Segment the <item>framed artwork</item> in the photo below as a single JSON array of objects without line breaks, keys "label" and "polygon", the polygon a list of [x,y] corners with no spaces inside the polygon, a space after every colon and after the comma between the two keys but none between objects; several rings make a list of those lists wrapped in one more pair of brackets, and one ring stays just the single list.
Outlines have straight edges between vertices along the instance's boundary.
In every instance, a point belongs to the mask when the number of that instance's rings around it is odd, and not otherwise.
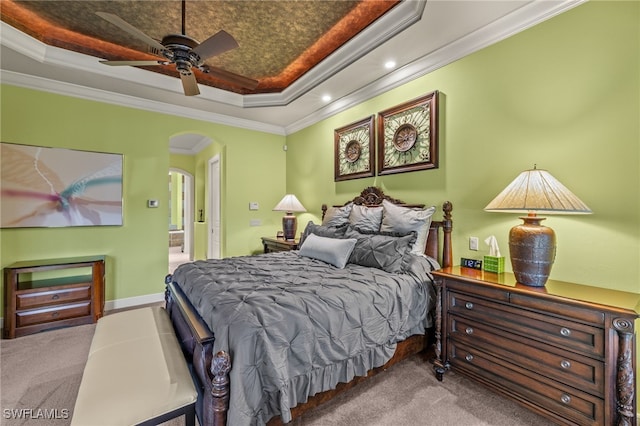
[{"label": "framed artwork", "polygon": [[334,135],[335,163],[335,181],[339,181],[358,178],[374,176],[374,164],[373,143],[375,135],[374,124],[375,116],[371,116],[356,122],[335,130]]},{"label": "framed artwork", "polygon": [[400,105],[378,113],[378,174],[381,175],[438,168],[438,92],[434,91],[426,95]]},{"label": "framed artwork", "polygon": [[5,228],[88,226],[123,225],[123,154],[115,154],[13,144],[1,142],[0,147],[0,227]]}]

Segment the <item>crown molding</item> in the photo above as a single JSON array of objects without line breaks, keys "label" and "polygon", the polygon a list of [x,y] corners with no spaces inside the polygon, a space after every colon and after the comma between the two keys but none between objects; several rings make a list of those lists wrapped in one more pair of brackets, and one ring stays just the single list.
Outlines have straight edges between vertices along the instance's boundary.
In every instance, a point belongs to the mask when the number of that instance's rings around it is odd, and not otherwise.
[{"label": "crown molding", "polygon": [[283,127],[255,121],[210,112],[136,97],[78,85],[0,69],[0,80],[3,84],[32,89],[104,103],[133,108],[220,124],[279,135],[286,135]]},{"label": "crown molding", "polygon": [[396,88],[445,66],[455,61],[525,30],[586,2],[587,0],[565,0],[558,2],[545,1],[529,3],[510,14],[487,25],[429,54],[390,73],[366,86],[342,98],[335,101],[311,115],[295,122],[285,128],[285,134],[291,134],[348,109],[374,97]]},{"label": "crown molding", "polygon": [[[533,1],[502,18],[425,56],[390,73],[374,82],[339,99],[295,122],[284,127],[178,105],[135,97],[127,95],[0,69],[0,81],[5,84],[117,105],[285,136],[298,131],[433,71],[562,13],[588,0],[562,0],[557,1]],[[421,16],[427,0],[402,2],[399,6],[410,7],[414,10],[401,9],[406,19],[395,26],[385,19],[380,20],[381,27],[375,27],[382,35],[373,38],[369,32],[362,33],[337,51],[284,92],[272,95],[240,95],[205,86],[201,87],[204,101],[218,102],[234,106],[249,108],[277,105],[285,105],[347,66],[365,53],[409,25]],[[0,21],[0,43],[39,62],[69,68],[77,68],[87,72],[90,76],[107,76],[174,92],[180,92],[180,87],[166,83],[176,80],[170,77],[130,67],[104,67],[92,57],[47,45],[23,33]],[[165,89],[176,86],[176,90]]]}]

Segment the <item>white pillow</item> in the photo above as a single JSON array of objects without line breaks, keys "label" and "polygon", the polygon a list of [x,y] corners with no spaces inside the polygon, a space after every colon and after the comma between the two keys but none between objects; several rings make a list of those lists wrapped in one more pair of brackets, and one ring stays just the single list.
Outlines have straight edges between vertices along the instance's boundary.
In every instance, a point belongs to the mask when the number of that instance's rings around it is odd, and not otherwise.
[{"label": "white pillow", "polygon": [[411,253],[424,253],[425,248],[432,217],[436,210],[435,205],[424,209],[409,208],[396,205],[384,199],[382,203],[383,209],[383,215],[380,230],[385,232],[408,233],[414,230],[417,234],[417,239],[411,249]]},{"label": "white pillow", "polygon": [[299,251],[299,255],[323,261],[333,265],[340,269],[344,268],[347,263],[357,241],[355,238],[345,239],[340,239],[323,237],[313,234],[309,234],[304,241]]},{"label": "white pillow", "polygon": [[380,231],[383,213],[383,207],[369,207],[358,205],[354,205],[349,216],[349,222],[356,228],[365,231],[371,231],[376,232]]}]

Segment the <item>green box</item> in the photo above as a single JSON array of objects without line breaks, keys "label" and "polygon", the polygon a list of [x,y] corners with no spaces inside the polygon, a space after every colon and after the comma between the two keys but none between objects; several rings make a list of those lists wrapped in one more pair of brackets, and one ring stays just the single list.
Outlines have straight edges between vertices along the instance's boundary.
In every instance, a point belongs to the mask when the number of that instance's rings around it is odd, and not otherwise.
[{"label": "green box", "polygon": [[500,273],[504,272],[505,257],[501,257],[489,256],[484,256],[483,267],[485,271],[489,272]]}]

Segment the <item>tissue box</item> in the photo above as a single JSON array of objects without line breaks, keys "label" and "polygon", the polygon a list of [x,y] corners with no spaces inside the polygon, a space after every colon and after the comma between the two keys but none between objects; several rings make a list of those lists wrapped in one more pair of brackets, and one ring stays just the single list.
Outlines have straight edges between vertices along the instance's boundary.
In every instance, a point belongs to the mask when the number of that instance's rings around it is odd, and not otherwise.
[{"label": "tissue box", "polygon": [[484,256],[484,263],[483,261],[484,270],[488,272],[500,273],[504,272],[505,257],[501,257],[489,256]]}]

